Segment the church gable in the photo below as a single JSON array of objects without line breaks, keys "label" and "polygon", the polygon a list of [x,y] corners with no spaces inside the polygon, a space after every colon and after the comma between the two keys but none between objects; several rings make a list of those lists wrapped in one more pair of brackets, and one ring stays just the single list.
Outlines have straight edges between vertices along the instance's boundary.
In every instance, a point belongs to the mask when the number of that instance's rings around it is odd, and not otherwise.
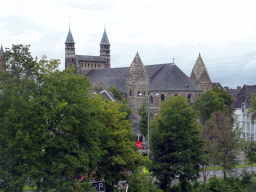
[{"label": "church gable", "polygon": [[211,80],[208,73],[207,73],[206,69],[204,69],[201,75],[200,80],[201,83],[207,83],[211,84]]},{"label": "church gable", "polygon": [[129,74],[127,78],[128,82],[129,80],[142,81],[148,81],[148,79],[146,71],[144,65],[141,60],[140,55],[139,57],[138,51],[130,67]]}]

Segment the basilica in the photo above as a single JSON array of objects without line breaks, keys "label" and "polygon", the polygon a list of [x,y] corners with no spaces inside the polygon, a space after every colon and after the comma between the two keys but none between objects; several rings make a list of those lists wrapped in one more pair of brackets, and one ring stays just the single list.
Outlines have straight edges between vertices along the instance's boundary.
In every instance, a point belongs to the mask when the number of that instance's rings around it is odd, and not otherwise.
[{"label": "basilica", "polygon": [[71,32],[69,29],[65,44],[65,68],[75,65],[75,72],[83,75],[88,76],[93,85],[96,85],[98,89],[102,91],[107,89],[111,84],[124,92],[123,98],[127,100],[133,112],[130,119],[134,122],[138,122],[140,117],[136,112],[143,102],[148,101],[150,110],[153,115],[157,114],[160,103],[172,96],[182,95],[191,104],[196,100],[199,95],[212,88],[212,83],[206,67],[200,54],[199,55],[192,70],[190,78],[174,63],[148,65],[144,65],[140,57],[138,51],[132,60],[131,67],[111,68],[110,49],[110,43],[105,29],[100,42],[100,56],[78,55],[75,54],[75,42]]}]

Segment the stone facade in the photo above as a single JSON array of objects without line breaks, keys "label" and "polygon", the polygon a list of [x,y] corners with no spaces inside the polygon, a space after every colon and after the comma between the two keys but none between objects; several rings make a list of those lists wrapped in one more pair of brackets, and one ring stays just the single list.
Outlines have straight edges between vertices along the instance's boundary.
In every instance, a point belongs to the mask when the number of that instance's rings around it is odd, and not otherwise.
[{"label": "stone facade", "polygon": [[75,68],[75,73],[79,73],[80,74],[85,75],[91,71],[92,70],[110,68],[111,65],[110,60],[110,45],[105,29],[104,31],[101,42],[100,43],[100,56],[79,55],[75,55],[75,43],[71,32],[70,28],[65,42],[65,69],[69,67],[74,66]]},{"label": "stone facade", "polygon": [[206,67],[204,63],[200,54],[199,52],[199,56],[195,64],[190,77],[193,82],[201,89],[205,92],[212,89],[212,83]]}]

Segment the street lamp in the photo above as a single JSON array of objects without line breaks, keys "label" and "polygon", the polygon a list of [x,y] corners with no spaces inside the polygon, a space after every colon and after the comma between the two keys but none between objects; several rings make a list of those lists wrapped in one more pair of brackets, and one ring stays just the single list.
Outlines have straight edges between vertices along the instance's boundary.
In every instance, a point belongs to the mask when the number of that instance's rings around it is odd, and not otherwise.
[{"label": "street lamp", "polygon": [[[158,93],[154,94],[148,94],[148,160],[149,158],[149,111],[150,113],[149,106],[149,99],[152,95],[152,97],[156,96],[160,96],[159,95]],[[144,94],[140,93],[139,92],[139,96],[142,96]]]}]

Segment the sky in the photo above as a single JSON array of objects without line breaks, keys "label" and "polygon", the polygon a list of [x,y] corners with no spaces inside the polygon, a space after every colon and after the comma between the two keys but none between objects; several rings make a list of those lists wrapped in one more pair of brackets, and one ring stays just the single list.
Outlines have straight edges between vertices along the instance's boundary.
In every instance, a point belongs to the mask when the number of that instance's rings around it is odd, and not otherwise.
[{"label": "sky", "polygon": [[104,24],[111,47],[111,68],[129,67],[138,51],[144,65],[160,64],[173,62],[173,58],[176,65],[189,77],[200,52],[206,66],[212,82],[218,82],[223,86],[235,89],[239,86],[256,84],[256,14],[254,1],[218,0],[213,1],[185,0],[176,1],[152,0],[88,0],[84,1],[76,0],[54,0],[34,1],[24,0],[20,1],[11,0],[1,2],[0,13],[0,35],[3,47],[11,48],[13,44],[19,44],[30,45],[31,56],[41,58],[44,54],[49,59],[61,59],[60,71],[65,68],[65,41],[70,27],[74,40],[77,55],[90,55],[99,56],[99,44],[104,31]]}]

